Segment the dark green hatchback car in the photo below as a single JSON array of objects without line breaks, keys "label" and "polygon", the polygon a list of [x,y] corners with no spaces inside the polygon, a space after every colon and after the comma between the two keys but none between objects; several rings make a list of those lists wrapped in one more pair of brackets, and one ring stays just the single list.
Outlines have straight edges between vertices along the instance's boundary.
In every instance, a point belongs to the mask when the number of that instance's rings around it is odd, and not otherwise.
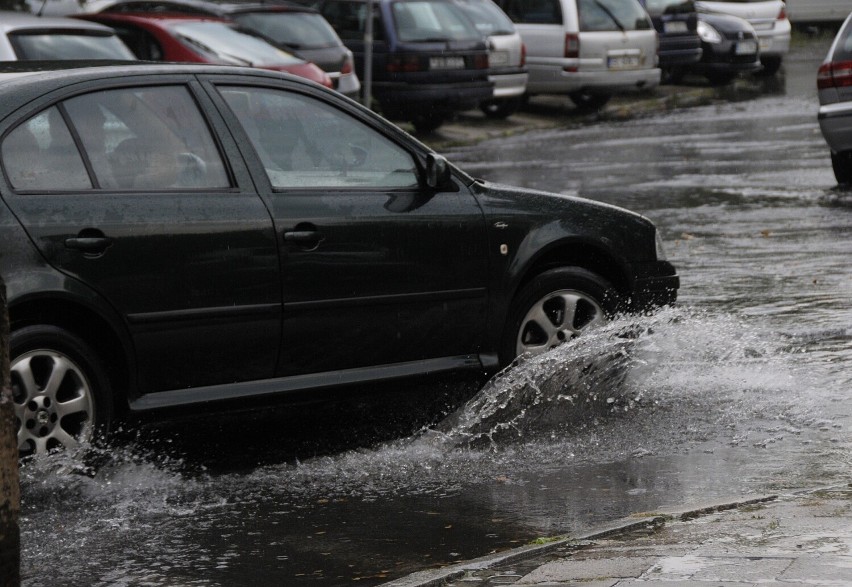
[{"label": "dark green hatchback car", "polygon": [[231,67],[139,64],[0,74],[0,271],[6,284],[11,324],[11,367],[20,452],[39,453],[87,440],[133,414],[219,402],[223,410],[251,406],[262,398],[314,395],[351,385],[461,370],[494,371],[524,352],[540,353],[617,313],[674,302],[679,282],[673,266],[662,258],[659,235],[651,222],[636,213],[582,199],[494,185],[470,177],[396,127],[352,101],[313,83],[278,73]]}]

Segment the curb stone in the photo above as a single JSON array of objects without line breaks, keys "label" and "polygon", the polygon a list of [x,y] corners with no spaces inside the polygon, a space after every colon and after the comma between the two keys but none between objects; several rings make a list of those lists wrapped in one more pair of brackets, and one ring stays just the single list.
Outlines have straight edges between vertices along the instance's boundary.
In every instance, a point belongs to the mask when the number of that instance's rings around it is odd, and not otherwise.
[{"label": "curb stone", "polygon": [[[566,552],[580,550],[590,545],[595,541],[617,537],[629,537],[633,535],[646,535],[659,531],[669,520],[686,521],[721,512],[751,506],[756,506],[777,500],[780,495],[771,494],[751,498],[720,502],[678,511],[670,511],[664,510],[648,514],[646,518],[638,521],[627,517],[592,529],[579,536],[557,537],[547,543],[521,546],[507,551],[482,557],[436,569],[420,571],[383,584],[379,587],[442,587],[471,573],[485,571],[500,566],[520,563],[559,551]],[[824,488],[804,491],[799,493],[811,493],[824,490]]]}]

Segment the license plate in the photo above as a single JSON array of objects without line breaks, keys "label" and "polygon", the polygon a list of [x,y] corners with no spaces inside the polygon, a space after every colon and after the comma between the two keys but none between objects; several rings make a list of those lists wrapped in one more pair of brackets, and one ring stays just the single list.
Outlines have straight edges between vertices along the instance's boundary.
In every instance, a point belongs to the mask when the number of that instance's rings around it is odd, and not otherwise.
[{"label": "license plate", "polygon": [[430,69],[435,70],[458,69],[464,69],[465,66],[464,57],[430,57],[429,64]]},{"label": "license plate", "polygon": [[765,39],[760,39],[759,44],[760,50],[763,51],[767,51],[771,49],[772,45],[772,39],[764,38]]},{"label": "license plate", "polygon": [[626,55],[628,56],[610,56],[607,60],[607,65],[609,69],[624,69],[637,68],[640,64],[640,60],[639,56]]},{"label": "license plate", "polygon": [[686,33],[688,30],[687,23],[680,21],[673,21],[669,22],[665,22],[663,27],[665,33]]},{"label": "license plate", "polygon": [[489,54],[489,64],[491,67],[498,66],[503,66],[508,65],[509,61],[509,53],[506,51],[494,51]]},{"label": "license plate", "polygon": [[753,54],[757,53],[757,43],[754,41],[741,41],[736,44],[735,49],[735,53],[738,55],[744,55]]}]

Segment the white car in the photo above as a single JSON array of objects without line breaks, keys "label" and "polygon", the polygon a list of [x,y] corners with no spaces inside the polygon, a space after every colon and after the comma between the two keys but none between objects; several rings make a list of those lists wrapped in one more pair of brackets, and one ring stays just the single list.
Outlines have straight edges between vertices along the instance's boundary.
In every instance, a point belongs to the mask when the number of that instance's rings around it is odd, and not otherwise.
[{"label": "white car", "polygon": [[490,118],[505,118],[514,113],[520,104],[525,93],[529,75],[525,67],[526,50],[521,37],[511,20],[492,0],[455,0],[456,4],[461,7],[480,32],[487,38],[489,53],[489,79],[494,85],[493,98],[480,104],[481,110]]},{"label": "white car", "polygon": [[86,60],[136,60],[135,56],[109,27],[61,17],[41,17],[30,14],[17,12],[0,12],[0,61],[35,60],[69,60],[73,59]]},{"label": "white car", "polygon": [[595,109],[604,105],[613,94],[657,87],[662,73],[658,66],[658,36],[649,15],[637,0],[496,0],[501,7],[515,23],[526,45],[529,74],[528,94],[567,94],[579,108]]},{"label": "white car", "polygon": [[774,75],[780,68],[784,56],[788,53],[791,39],[791,25],[786,12],[786,3],[781,0],[700,0],[695,3],[697,11],[702,12],[733,15],[747,20],[753,27],[758,35],[760,58],[765,74]]},{"label": "white car", "polygon": [[797,25],[815,23],[813,24],[830,23],[842,23],[846,17],[852,10],[852,0],[786,0],[788,18],[792,24]]}]

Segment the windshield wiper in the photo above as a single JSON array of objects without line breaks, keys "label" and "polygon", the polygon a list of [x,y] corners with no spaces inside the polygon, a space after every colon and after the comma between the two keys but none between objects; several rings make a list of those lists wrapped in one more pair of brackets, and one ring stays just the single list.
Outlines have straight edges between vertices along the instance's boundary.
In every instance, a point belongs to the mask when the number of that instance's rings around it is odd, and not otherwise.
[{"label": "windshield wiper", "polygon": [[601,0],[594,0],[595,4],[608,15],[616,26],[624,33],[626,32],[626,28],[624,26],[612,12],[608,7],[601,2]]}]

